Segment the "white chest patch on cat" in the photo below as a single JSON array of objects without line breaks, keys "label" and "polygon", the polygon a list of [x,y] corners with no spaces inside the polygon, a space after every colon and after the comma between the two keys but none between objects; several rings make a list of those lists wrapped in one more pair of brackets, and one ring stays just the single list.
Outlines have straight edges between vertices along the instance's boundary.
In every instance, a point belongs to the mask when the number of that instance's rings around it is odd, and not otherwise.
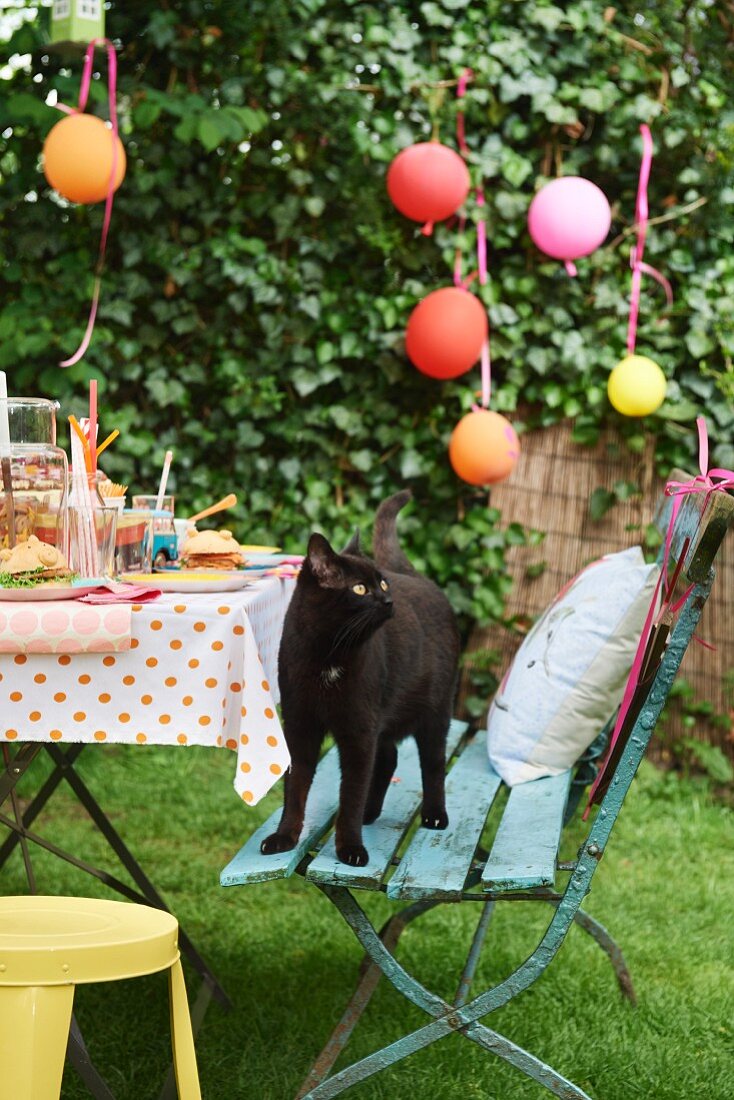
[{"label": "white chest patch on cat", "polygon": [[327,686],[330,686],[336,683],[344,673],[344,669],[339,666],[332,666],[323,670],[322,671],[320,677],[323,684]]}]

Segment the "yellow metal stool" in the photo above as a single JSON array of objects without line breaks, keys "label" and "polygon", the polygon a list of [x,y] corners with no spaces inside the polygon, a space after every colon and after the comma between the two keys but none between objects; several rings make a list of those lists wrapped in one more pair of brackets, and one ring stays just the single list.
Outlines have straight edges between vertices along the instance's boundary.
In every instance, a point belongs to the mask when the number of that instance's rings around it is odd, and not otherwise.
[{"label": "yellow metal stool", "polygon": [[173,1058],[179,1100],[201,1100],[191,1023],[178,946],[178,923],[170,913],[134,903],[70,897],[14,896],[0,899],[0,1100],[59,1100],[75,985],[137,977],[168,969]]}]

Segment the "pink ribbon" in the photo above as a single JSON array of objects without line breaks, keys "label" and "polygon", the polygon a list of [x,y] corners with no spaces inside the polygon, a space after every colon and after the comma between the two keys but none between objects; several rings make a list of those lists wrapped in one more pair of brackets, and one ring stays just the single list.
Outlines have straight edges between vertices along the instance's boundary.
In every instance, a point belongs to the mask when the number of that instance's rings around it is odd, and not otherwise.
[{"label": "pink ribbon", "polygon": [[[471,274],[466,280],[462,280],[462,258],[460,250],[457,250],[454,268],[454,285],[466,289],[470,285],[474,278],[478,277],[480,285],[486,285],[488,277],[486,221],[483,217],[477,224],[477,271]],[[473,405],[473,411],[489,407],[491,391],[491,364],[489,338],[482,345],[480,362],[481,368],[482,391],[481,406]],[[464,112],[458,109],[456,124],[457,143],[462,154],[465,158],[470,151],[466,141]],[[465,96],[468,84],[474,77],[472,69],[467,68],[462,71],[457,84],[457,98],[461,99]],[[475,189],[477,206],[481,208],[485,206],[484,192],[480,186]],[[466,220],[462,215],[458,231],[463,232]]]},{"label": "pink ribbon", "polygon": [[116,102],[117,61],[115,47],[108,38],[93,39],[86,51],[77,108],[70,108],[62,104],[57,104],[58,109],[68,114],[83,113],[87,104],[91,81],[95,47],[99,45],[106,48],[108,60],[108,92],[110,119],[112,126],[112,161],[97,261],[95,268],[95,278],[91,305],[86,329],[82,340],[76,352],[70,357],[60,362],[60,366],[69,367],[79,361],[87,351],[95,325],[101,286],[101,279],[104,263],[114,197],[114,185],[118,156],[118,124]]},{"label": "pink ribbon", "polygon": [[[666,495],[674,497],[670,519],[666,533],[661,571],[652,598],[605,758],[590,790],[583,818],[587,819],[597,790],[602,782],[610,759],[639,683],[649,636],[654,622],[659,622],[665,613],[677,614],[694,588],[691,584],[676,602],[672,603],[673,593],[688,550],[688,541],[684,545],[682,552],[669,584],[667,578],[670,551],[675,527],[684,496],[690,493],[706,492],[708,498],[712,492],[734,489],[734,471],[716,468],[708,470],[708,440],[705,417],[701,416],[696,421],[699,439],[699,475],[687,482],[668,481],[665,488]],[[664,593],[660,609],[656,616],[656,609],[661,589],[664,585]]]},{"label": "pink ribbon", "polygon": [[650,128],[645,124],[641,124],[640,128],[643,144],[643,152],[639,176],[635,213],[635,221],[637,228],[637,239],[630,252],[630,266],[632,270],[632,279],[627,340],[628,355],[633,355],[635,350],[639,312],[642,274],[646,273],[652,277],[663,287],[669,308],[672,304],[673,298],[671,284],[658,270],[643,262],[643,258],[649,214],[647,191],[650,176],[653,154],[653,144]]}]

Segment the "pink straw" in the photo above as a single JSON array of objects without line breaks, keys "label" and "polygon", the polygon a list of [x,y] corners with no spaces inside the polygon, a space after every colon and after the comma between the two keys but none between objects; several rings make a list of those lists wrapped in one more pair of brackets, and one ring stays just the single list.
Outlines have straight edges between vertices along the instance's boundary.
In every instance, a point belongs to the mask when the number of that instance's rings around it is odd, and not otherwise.
[{"label": "pink straw", "polygon": [[98,432],[97,417],[97,379],[90,380],[89,403],[89,414],[88,437],[90,449],[92,473],[96,473],[97,469],[97,436]]}]

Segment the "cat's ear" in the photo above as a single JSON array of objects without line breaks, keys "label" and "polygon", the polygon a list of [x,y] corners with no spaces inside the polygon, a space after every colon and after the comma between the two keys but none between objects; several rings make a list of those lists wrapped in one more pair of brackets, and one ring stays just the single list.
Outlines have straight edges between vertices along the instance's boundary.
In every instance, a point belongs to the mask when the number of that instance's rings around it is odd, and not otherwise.
[{"label": "cat's ear", "polygon": [[360,544],[360,532],[359,528],[355,528],[354,532],[346,545],[341,552],[344,555],[349,554],[359,556],[363,555]]},{"label": "cat's ear", "polygon": [[325,537],[317,533],[313,533],[310,537],[307,550],[307,560],[313,574],[321,587],[341,587],[344,583],[344,579],[337,555]]}]

